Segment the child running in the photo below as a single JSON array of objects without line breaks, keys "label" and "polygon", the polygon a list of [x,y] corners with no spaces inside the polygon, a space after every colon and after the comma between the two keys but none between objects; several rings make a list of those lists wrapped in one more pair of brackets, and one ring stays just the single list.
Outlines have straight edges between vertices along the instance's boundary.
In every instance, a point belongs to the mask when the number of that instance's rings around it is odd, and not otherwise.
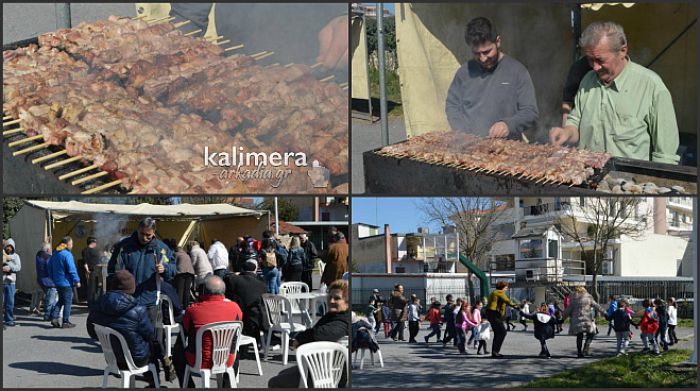
[{"label": "child running", "polygon": [[667,311],[669,319],[668,321],[668,325],[669,345],[673,345],[678,343],[678,339],[676,334],[675,329],[677,325],[677,313],[676,302],[674,297],[670,297],[668,300],[668,304]]},{"label": "child running", "polygon": [[657,315],[659,327],[655,335],[655,339],[659,341],[658,343],[663,347],[663,352],[667,352],[669,344],[667,334],[669,321],[669,317],[667,312],[667,308],[664,301],[658,298],[654,300],[655,310]]},{"label": "child running", "polygon": [[370,298],[367,310],[367,315],[368,323],[369,323],[371,327],[371,331],[375,334],[376,334],[376,330],[377,322],[376,320],[378,312],[379,312],[376,306],[376,300],[372,298]]},{"label": "child running", "polygon": [[532,320],[534,323],[534,335],[537,340],[540,341],[541,347],[541,351],[538,357],[545,358],[550,358],[551,355],[546,344],[546,340],[555,338],[555,328],[558,322],[556,318],[551,315],[548,305],[542,302],[537,311],[537,312],[529,314],[521,310],[520,315],[521,317]]},{"label": "child running", "polygon": [[467,338],[467,334],[471,328],[477,325],[473,320],[471,311],[471,307],[466,299],[462,301],[462,307],[458,315],[461,320],[460,327],[457,331],[458,339],[457,345],[459,350],[461,354],[465,355],[467,354],[466,347]]},{"label": "child running", "polygon": [[612,312],[610,316],[606,316],[606,319],[611,323],[616,336],[617,343],[616,356],[627,355],[627,350],[629,345],[631,329],[630,330],[630,325],[639,326],[633,322],[630,312],[628,312],[629,304],[626,299],[620,299],[615,307],[615,311]]},{"label": "child running", "polygon": [[450,293],[446,297],[446,303],[443,309],[443,322],[446,326],[444,335],[443,340],[443,347],[446,347],[446,345],[450,340],[454,340],[454,344],[456,345],[456,335],[454,317],[454,304],[453,297]]},{"label": "child running", "polygon": [[429,343],[429,339],[434,335],[438,336],[437,337],[437,342],[441,342],[441,329],[440,325],[441,323],[440,304],[439,300],[432,303],[431,308],[425,318],[426,320],[430,321],[431,333],[424,337],[425,343]]},{"label": "child running", "polygon": [[[645,299],[642,304],[645,308],[643,316],[639,324],[642,333],[641,337],[644,347],[641,353],[647,353],[651,352],[655,355],[660,355],[657,341],[654,337],[659,327],[658,317],[650,299]],[[651,351],[649,345],[651,342]]]},{"label": "child running", "polygon": [[408,343],[418,343],[415,339],[419,331],[420,317],[421,306],[420,305],[420,299],[416,297],[412,297],[412,301],[410,305],[409,303],[408,310],[409,334],[409,339]]}]

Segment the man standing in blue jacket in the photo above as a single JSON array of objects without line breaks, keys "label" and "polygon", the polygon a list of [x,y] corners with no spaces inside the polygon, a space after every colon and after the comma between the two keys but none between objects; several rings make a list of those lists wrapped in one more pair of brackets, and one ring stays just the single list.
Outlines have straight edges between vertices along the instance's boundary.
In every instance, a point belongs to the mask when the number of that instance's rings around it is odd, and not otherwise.
[{"label": "man standing in blue jacket", "polygon": [[[53,281],[57,291],[59,299],[51,314],[51,323],[54,328],[71,328],[76,326],[70,322],[70,315],[73,296],[73,285],[80,288],[80,279],[76,270],[74,258],[71,252],[73,245],[73,240],[69,235],[62,239],[60,244],[49,260],[48,265],[49,277]],[[63,325],[59,324],[58,318],[61,307],[63,307]]]},{"label": "man standing in blue jacket", "polygon": [[173,254],[168,246],[156,237],[156,222],[153,218],[147,217],[140,221],[137,230],[130,236],[120,241],[116,246],[108,265],[108,279],[111,279],[115,272],[122,270],[127,270],[134,276],[136,284],[136,291],[140,292],[136,299],[138,303],[147,307],[150,320],[155,323],[157,312],[156,302],[157,294],[157,278],[162,278],[166,281],[171,281],[177,272]]}]

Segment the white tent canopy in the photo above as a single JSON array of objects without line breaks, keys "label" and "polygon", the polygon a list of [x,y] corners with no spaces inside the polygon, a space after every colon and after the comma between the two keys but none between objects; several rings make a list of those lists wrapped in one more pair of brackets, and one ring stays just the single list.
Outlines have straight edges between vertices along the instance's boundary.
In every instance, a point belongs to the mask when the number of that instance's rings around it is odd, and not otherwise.
[{"label": "white tent canopy", "polygon": [[223,217],[228,216],[261,216],[267,212],[253,210],[226,204],[203,204],[155,205],[142,203],[137,205],[82,203],[78,201],[59,202],[29,200],[25,202],[37,208],[51,211],[53,219],[61,219],[90,214],[111,214],[127,216],[171,217],[184,218],[190,217],[196,219],[209,216]]}]

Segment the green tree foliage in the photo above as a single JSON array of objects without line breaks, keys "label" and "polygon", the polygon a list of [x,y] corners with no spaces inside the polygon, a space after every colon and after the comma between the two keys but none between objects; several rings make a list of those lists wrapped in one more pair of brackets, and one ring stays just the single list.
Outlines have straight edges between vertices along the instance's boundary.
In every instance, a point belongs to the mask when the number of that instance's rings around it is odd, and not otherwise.
[{"label": "green tree foliage", "polygon": [[6,239],[10,237],[10,233],[9,222],[16,214],[21,208],[24,204],[23,199],[15,197],[3,197],[3,239]]},{"label": "green tree foliage", "polygon": [[[297,206],[290,201],[282,198],[278,198],[278,209],[279,219],[283,221],[292,221],[297,220],[298,216],[298,210]],[[258,209],[263,210],[269,210],[274,219],[274,198],[267,198],[258,205]]]},{"label": "green tree foliage", "polygon": [[[394,18],[386,18],[385,16],[383,25],[384,35],[384,41],[385,49],[393,53],[396,53],[396,41],[395,22]],[[366,20],[367,37],[368,53],[376,53],[378,48],[377,33],[377,22],[376,18],[367,17]]]}]

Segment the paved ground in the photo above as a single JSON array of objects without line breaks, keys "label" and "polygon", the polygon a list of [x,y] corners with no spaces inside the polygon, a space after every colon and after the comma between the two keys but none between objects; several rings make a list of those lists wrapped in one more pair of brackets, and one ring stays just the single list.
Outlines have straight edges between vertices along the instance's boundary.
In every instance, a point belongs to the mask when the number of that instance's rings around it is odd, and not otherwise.
[{"label": "paved ground", "polygon": [[[382,146],[381,139],[381,122],[369,123],[371,122],[359,119],[353,119],[351,132],[352,136],[351,150],[352,178],[352,194],[361,194],[365,192],[364,175],[364,169],[362,157],[362,153]],[[406,133],[404,121],[402,117],[390,117],[388,122],[389,132],[389,143],[395,143],[406,139]]]},{"label": "paved ground", "polygon": [[[602,333],[595,338],[591,346],[592,358],[576,359],[575,336],[557,335],[555,339],[548,341],[549,350],[553,356],[550,360],[535,357],[539,352],[539,343],[534,338],[531,326],[529,332],[521,332],[522,328],[518,326],[517,331],[508,333],[501,353],[508,356],[502,359],[493,359],[485,355],[475,356],[475,350],[470,349],[467,356],[460,355],[450,344],[446,350],[439,343],[423,344],[423,337],[427,332],[425,323],[417,336],[418,343],[394,342],[390,339],[385,339],[382,331],[378,339],[384,360],[384,368],[372,367],[367,356],[363,370],[354,367],[352,374],[352,388],[373,387],[385,387],[389,388],[412,387],[436,388],[441,387],[512,387],[518,384],[529,382],[536,378],[564,371],[587,363],[614,355],[615,351],[615,337],[607,337]],[[692,328],[677,329],[678,338],[688,338],[681,342],[679,348],[692,349],[694,341]],[[630,346],[632,352],[638,352],[643,348],[636,329]],[[487,345],[491,350],[491,340]],[[565,325],[564,334],[568,330]],[[671,349],[679,347],[675,344]]]},{"label": "paved ground", "polygon": [[[98,343],[90,338],[86,329],[87,312],[84,306],[79,307],[71,314],[71,319],[78,327],[71,329],[53,329],[48,322],[43,322],[40,317],[27,316],[26,306],[16,310],[17,317],[16,326],[3,331],[3,388],[97,388],[101,386],[103,371],[106,365],[103,354]],[[290,352],[289,361],[286,367],[281,364],[281,356],[278,350],[271,355],[268,362],[262,361],[263,377],[257,376],[257,367],[252,354],[241,360],[240,380],[239,387],[248,388],[260,388],[267,387],[267,380],[284,369],[296,365],[294,353]],[[177,382],[165,382],[161,373],[162,386],[168,388],[179,388]],[[118,387],[121,381],[115,376],[111,376],[109,387]],[[136,388],[146,387],[146,382],[137,380]]]}]

